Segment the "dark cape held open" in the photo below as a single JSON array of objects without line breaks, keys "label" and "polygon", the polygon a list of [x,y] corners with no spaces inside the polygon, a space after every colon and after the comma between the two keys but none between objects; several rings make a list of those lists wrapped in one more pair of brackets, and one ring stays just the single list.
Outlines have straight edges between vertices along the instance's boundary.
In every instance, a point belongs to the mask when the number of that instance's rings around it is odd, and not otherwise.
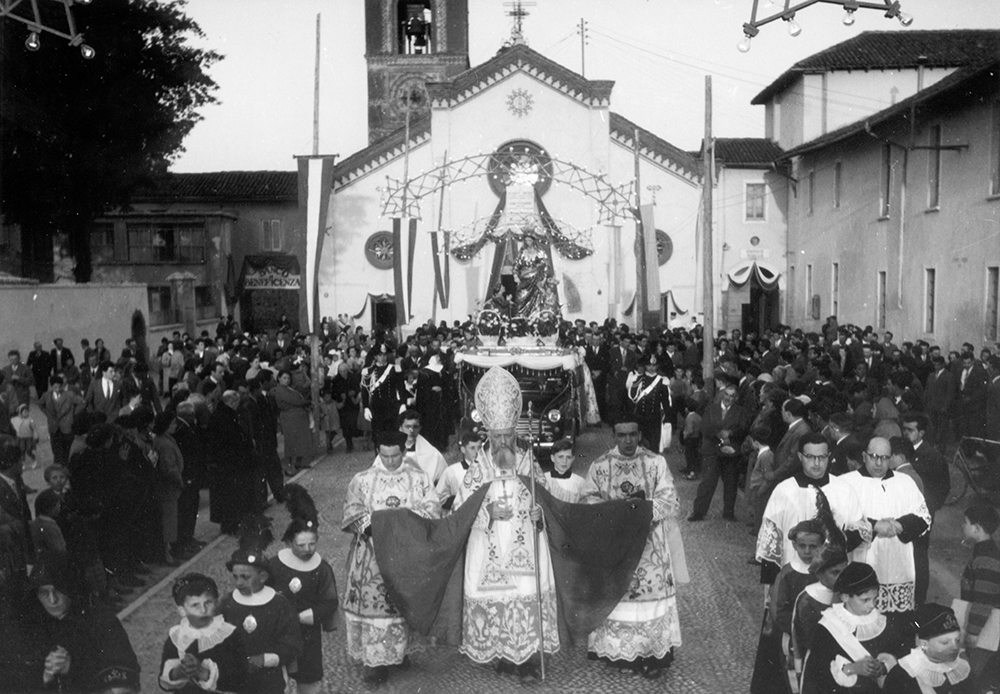
[{"label": "dark cape held open", "polygon": [[[539,485],[536,489],[538,503],[542,505],[557,593],[560,636],[570,643],[580,642],[606,619],[628,590],[645,545],[652,520],[652,502],[638,499],[617,500],[594,504],[573,504],[560,501]],[[424,519],[408,509],[387,509],[373,512],[371,522],[376,558],[392,602],[414,630],[437,638],[439,643],[460,645],[461,637],[465,551],[471,528],[489,487],[485,484],[454,513],[445,519]]]}]

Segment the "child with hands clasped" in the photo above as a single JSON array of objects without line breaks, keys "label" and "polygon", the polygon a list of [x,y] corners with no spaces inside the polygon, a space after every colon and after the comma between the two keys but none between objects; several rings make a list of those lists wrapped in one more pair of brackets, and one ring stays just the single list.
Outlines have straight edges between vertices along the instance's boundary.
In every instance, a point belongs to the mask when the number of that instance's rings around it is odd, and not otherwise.
[{"label": "child with hands clasped", "polygon": [[165,690],[191,694],[206,691],[241,691],[246,671],[246,657],[235,627],[215,613],[220,593],[213,579],[197,572],[183,575],[174,583],[172,594],[182,621],[171,628],[162,652],[159,685]]}]

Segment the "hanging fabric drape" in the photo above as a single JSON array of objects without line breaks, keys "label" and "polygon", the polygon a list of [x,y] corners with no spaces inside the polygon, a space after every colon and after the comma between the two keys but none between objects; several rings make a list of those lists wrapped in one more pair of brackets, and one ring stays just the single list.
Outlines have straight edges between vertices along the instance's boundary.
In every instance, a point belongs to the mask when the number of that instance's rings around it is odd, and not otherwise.
[{"label": "hanging fabric drape", "polygon": [[743,286],[754,277],[763,290],[771,290],[777,288],[780,273],[766,262],[755,260],[749,260],[740,263],[731,269],[728,274],[731,283],[738,288]]}]

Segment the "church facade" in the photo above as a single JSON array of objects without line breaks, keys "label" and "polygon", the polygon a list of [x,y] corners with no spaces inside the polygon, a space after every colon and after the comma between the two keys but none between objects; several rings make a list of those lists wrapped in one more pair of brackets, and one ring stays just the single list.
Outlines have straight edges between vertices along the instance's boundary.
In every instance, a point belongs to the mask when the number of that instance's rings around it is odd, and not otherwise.
[{"label": "church facade", "polygon": [[[348,312],[362,325],[416,325],[429,319],[463,321],[487,307],[533,319],[548,309],[570,319],[635,321],[638,289],[646,290],[650,309],[697,314],[698,230],[702,177],[698,159],[613,111],[613,81],[589,80],[542,56],[515,38],[487,62],[469,69],[467,54],[467,9],[464,2],[368,0],[366,11],[368,45],[370,146],[336,163],[319,227],[321,236],[316,264],[318,313],[326,317]],[[645,282],[637,278],[637,231],[648,257]]]}]

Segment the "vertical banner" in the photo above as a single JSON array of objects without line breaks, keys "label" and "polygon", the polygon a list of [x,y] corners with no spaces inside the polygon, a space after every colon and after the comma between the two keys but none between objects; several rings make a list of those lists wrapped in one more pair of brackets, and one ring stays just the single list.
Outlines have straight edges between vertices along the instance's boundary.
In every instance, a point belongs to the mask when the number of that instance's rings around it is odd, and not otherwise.
[{"label": "vertical banner", "polygon": [[407,325],[410,320],[410,313],[412,302],[412,275],[417,237],[416,218],[409,218],[406,232],[402,228],[402,218],[393,218],[392,223],[393,235],[394,289],[398,328]]},{"label": "vertical banner", "polygon": [[442,269],[438,236],[439,232],[435,231],[430,231],[432,251],[435,286],[435,295],[441,303],[442,308],[447,308],[447,299],[444,291]]},{"label": "vertical banner", "polygon": [[305,208],[306,247],[305,278],[307,332],[316,332],[319,324],[318,287],[318,273],[326,227],[332,185],[335,155],[298,158],[299,203],[300,209]]},{"label": "vertical banner", "polygon": [[659,256],[656,239],[656,231],[653,204],[645,204],[640,206],[640,213],[643,230],[644,251],[645,249],[646,305],[650,313],[661,313],[661,304],[659,274]]}]

